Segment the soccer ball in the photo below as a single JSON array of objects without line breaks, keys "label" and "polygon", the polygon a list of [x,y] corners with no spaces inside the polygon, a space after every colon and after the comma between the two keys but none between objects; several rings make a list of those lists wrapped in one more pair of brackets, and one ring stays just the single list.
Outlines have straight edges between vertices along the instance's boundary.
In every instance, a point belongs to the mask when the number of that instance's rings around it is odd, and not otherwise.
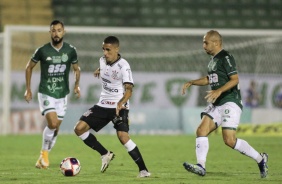
[{"label": "soccer ball", "polygon": [[63,175],[66,176],[74,176],[78,174],[79,174],[80,170],[81,170],[81,166],[79,160],[73,157],[66,157],[68,158],[64,158],[60,164],[60,169]]}]

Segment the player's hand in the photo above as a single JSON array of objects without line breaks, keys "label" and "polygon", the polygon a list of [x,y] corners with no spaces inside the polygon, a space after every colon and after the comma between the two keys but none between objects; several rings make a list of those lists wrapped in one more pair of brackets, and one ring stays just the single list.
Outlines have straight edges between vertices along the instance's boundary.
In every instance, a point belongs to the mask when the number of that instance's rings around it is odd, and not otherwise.
[{"label": "player's hand", "polygon": [[119,112],[121,109],[125,109],[127,108],[123,106],[122,103],[118,102],[116,109],[116,115],[119,116]]},{"label": "player's hand", "polygon": [[182,87],[182,95],[186,94],[186,90],[193,84],[190,82],[185,83]]},{"label": "player's hand", "polygon": [[31,90],[26,90],[24,96],[25,100],[29,103],[29,102],[32,98],[32,94]]},{"label": "player's hand", "polygon": [[221,91],[215,90],[210,90],[212,91],[207,91],[208,94],[205,96],[205,100],[206,99],[208,103],[214,103],[219,96],[221,95]]},{"label": "player's hand", "polygon": [[99,68],[95,70],[94,73],[94,77],[95,77],[99,78],[100,76],[100,68]]},{"label": "player's hand", "polygon": [[80,89],[77,85],[74,89],[74,91],[76,98],[80,98],[81,94],[80,96]]}]

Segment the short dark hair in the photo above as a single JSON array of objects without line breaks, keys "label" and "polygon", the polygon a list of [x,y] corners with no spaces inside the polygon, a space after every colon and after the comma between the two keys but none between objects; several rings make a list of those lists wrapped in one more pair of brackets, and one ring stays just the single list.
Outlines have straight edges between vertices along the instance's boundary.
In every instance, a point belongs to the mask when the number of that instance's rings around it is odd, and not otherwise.
[{"label": "short dark hair", "polygon": [[58,20],[54,20],[50,23],[50,27],[54,25],[61,24],[64,29],[64,23],[62,21]]},{"label": "short dark hair", "polygon": [[109,36],[104,39],[104,44],[117,44],[115,45],[119,46],[119,39],[117,37],[113,36]]}]

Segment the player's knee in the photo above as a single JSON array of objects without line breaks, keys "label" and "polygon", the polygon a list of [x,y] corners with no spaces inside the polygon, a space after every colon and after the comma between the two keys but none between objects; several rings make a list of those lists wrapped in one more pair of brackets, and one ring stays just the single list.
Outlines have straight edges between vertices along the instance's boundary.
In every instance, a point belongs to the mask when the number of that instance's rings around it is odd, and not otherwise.
[{"label": "player's knee", "polygon": [[113,119],[114,128],[118,131],[122,131],[127,133],[129,131],[129,127],[128,120],[127,116],[122,116],[124,117],[120,117]]},{"label": "player's knee", "polygon": [[82,134],[88,130],[87,128],[87,124],[86,123],[82,121],[78,121],[75,126],[74,129],[75,134],[78,136]]},{"label": "player's knee", "polygon": [[52,122],[48,122],[48,128],[53,129],[58,129],[60,125],[61,124],[57,121],[50,121]]},{"label": "player's knee", "polygon": [[197,129],[196,133],[197,137],[207,136],[209,134],[209,130],[206,129],[200,126],[197,128]]},{"label": "player's knee", "polygon": [[123,145],[127,143],[130,139],[130,138],[127,132],[118,131],[117,134],[118,138]]},{"label": "player's knee", "polygon": [[234,148],[236,141],[230,138],[224,138],[224,141],[225,145],[229,146],[230,148]]}]

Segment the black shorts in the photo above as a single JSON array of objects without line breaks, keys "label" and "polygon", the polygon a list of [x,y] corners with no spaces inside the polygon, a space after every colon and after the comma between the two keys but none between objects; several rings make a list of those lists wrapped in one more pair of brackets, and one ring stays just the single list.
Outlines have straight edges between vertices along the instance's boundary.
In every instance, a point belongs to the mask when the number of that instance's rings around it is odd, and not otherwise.
[{"label": "black shorts", "polygon": [[[114,108],[107,108],[101,107],[97,105],[95,105],[92,107],[81,116],[80,119],[81,120],[87,123],[93,130],[97,132],[107,125],[109,122],[113,120],[116,115],[116,109]],[[129,131],[128,116],[129,110],[125,109],[121,109],[119,114],[123,121],[119,124],[118,125],[114,124],[114,128],[118,131],[122,131],[127,132]]]}]

